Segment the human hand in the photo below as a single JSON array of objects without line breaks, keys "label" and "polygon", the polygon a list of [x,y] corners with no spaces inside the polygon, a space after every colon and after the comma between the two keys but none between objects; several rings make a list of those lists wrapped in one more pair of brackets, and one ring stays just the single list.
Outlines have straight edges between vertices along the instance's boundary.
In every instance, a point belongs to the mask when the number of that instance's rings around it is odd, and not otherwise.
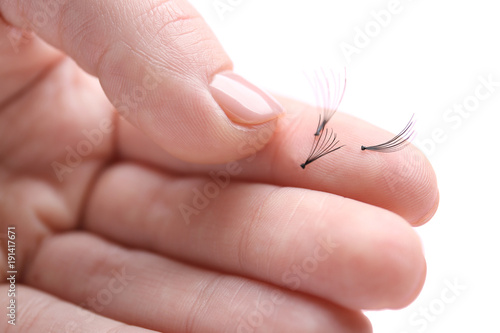
[{"label": "human hand", "polygon": [[[309,150],[318,112],[299,103],[281,98],[287,114],[279,117],[280,110],[273,103],[266,113],[256,114],[227,103],[210,85],[213,76],[233,66],[198,14],[183,1],[129,1],[127,5],[91,0],[70,3],[60,0],[51,2],[6,0],[0,6],[4,20],[22,29],[27,23],[43,39],[62,51],[49,46],[36,37],[23,39],[16,54],[7,40],[13,30],[4,22],[0,23],[0,58],[0,221],[3,234],[9,225],[16,226],[17,320],[15,328],[3,320],[0,325],[7,332],[115,331],[212,332],[370,332],[370,326],[360,309],[400,308],[412,301],[419,292],[425,278],[425,262],[418,237],[410,226],[425,223],[437,208],[438,194],[434,173],[424,156],[411,146],[396,154],[373,154],[359,151],[360,143],[382,141],[391,135],[360,120],[338,112],[332,123],[346,147],[303,170],[298,166]],[[7,255],[3,247],[1,278],[5,281]],[[111,101],[126,120],[116,118]],[[6,295],[9,285],[2,285],[0,293]]]}]

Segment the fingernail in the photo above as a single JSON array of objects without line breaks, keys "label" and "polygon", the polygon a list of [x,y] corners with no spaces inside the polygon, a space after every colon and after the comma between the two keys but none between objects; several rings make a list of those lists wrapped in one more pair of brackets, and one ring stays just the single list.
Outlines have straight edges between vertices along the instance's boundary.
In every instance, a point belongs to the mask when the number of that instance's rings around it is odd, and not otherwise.
[{"label": "fingernail", "polygon": [[265,92],[242,77],[229,71],[216,74],[210,86],[210,91],[215,100],[221,107],[229,118],[234,122],[246,124],[259,124],[264,123],[273,119],[284,113],[284,110],[280,103],[269,94]]}]

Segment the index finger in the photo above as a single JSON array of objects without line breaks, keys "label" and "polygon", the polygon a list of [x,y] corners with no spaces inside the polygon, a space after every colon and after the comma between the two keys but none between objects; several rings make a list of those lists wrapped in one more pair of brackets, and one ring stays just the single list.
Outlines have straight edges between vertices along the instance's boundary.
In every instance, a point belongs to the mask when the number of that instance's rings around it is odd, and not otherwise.
[{"label": "index finger", "polygon": [[[337,134],[341,144],[346,144],[343,148],[316,161],[303,170],[300,166],[305,160],[310,150],[317,121],[317,110],[302,103],[280,97],[281,102],[287,110],[288,118],[280,119],[279,127],[271,140],[264,149],[257,153],[259,143],[257,135],[257,140],[241,142],[239,149],[254,149],[255,154],[237,161],[221,165],[212,166],[184,163],[170,156],[150,143],[148,139],[125,124],[120,131],[119,142],[121,157],[136,159],[165,167],[177,173],[195,173],[208,176],[206,184],[212,184],[224,188],[233,179],[253,181],[285,186],[307,188],[337,194],[393,211],[404,218],[413,225],[420,225],[428,221],[436,211],[439,200],[439,195],[435,173],[427,158],[415,147],[411,145],[397,152],[386,154],[368,151],[361,151],[360,146],[364,144],[383,142],[391,138],[393,134],[345,113],[337,112],[328,125]],[[199,188],[199,193],[203,193],[205,188]],[[267,131],[263,131],[261,135],[267,135]],[[197,199],[193,193],[193,200]]]}]

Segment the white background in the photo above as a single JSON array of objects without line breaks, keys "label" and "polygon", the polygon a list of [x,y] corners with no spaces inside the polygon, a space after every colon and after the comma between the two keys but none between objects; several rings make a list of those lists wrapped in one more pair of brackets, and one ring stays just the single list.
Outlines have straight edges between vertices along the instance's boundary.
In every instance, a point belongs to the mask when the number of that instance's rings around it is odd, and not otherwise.
[{"label": "white background", "polygon": [[[475,97],[476,88],[481,85],[481,77],[500,83],[500,11],[495,0],[443,0],[359,1],[221,0],[232,9],[221,13],[215,9],[216,0],[191,0],[214,30],[234,62],[236,71],[251,81],[273,92],[314,103],[314,96],[303,73],[319,67],[347,67],[348,78],[347,91],[340,110],[365,119],[392,132],[398,132],[414,112],[418,117],[417,145],[427,142],[424,148],[438,175],[441,199],[439,210],[431,222],[417,229],[422,238],[428,263],[428,277],[422,293],[414,303],[403,310],[368,312],[376,333],[457,332],[500,332],[500,270],[499,163],[500,85],[492,88],[493,92],[480,100]],[[398,4],[396,13],[381,26],[372,15],[391,7]],[[358,32],[367,28],[372,36],[363,45],[356,39]],[[358,51],[349,58],[340,49],[348,43]],[[460,116],[452,107],[465,103],[471,111]],[[447,290],[449,283],[457,283],[466,290]],[[426,309],[430,312],[427,319],[420,313]],[[434,134],[439,142],[429,145]],[[488,91],[480,88],[482,94]]]}]

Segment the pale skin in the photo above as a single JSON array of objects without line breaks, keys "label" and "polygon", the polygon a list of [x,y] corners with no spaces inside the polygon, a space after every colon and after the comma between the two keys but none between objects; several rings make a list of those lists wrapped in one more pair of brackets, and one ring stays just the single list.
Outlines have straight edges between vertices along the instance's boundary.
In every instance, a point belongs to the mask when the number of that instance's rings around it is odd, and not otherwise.
[{"label": "pale skin", "polygon": [[[47,22],[36,24],[35,15],[48,12],[36,0],[6,0],[0,4],[0,227],[16,226],[17,300],[19,305],[15,327],[0,320],[0,332],[59,332],[80,327],[79,332],[235,332],[250,328],[257,332],[372,332],[362,309],[403,308],[415,299],[424,284],[426,269],[421,242],[413,228],[428,222],[436,210],[439,198],[435,175],[427,159],[412,145],[391,155],[360,151],[360,145],[385,142],[392,134],[339,111],[330,122],[345,147],[301,169],[310,147],[318,117],[316,110],[301,103],[280,97],[287,114],[256,126],[237,125],[228,120],[207,91],[212,75],[233,66],[201,17],[183,1],[122,1],[119,6],[111,1],[86,0],[75,3],[62,1]],[[178,207],[193,204],[194,191],[213,181],[209,171],[228,170],[228,161],[238,160],[228,184],[186,221]],[[69,147],[75,149],[86,138],[81,131],[99,129],[107,124],[110,129],[82,160],[58,178],[52,162],[64,163]],[[162,76],[141,101],[129,101],[129,110],[120,118],[114,110],[135,87],[144,85],[145,67]],[[15,53],[10,39],[14,27],[31,29],[36,35],[21,40]],[[5,282],[7,268],[5,247],[1,247],[1,279]],[[2,284],[0,294],[6,295],[10,286]],[[264,129],[274,135],[258,137]]]}]

